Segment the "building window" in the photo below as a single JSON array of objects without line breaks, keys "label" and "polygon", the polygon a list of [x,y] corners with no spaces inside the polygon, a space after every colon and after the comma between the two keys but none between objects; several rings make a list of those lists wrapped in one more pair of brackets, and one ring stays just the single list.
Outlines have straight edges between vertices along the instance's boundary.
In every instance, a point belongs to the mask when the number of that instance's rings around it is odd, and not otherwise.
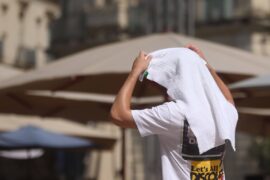
[{"label": "building window", "polygon": [[7,12],[8,10],[8,5],[6,4],[1,4],[1,10],[4,16]]},{"label": "building window", "polygon": [[42,20],[40,17],[37,17],[36,20],[36,24],[39,26],[41,24]]},{"label": "building window", "polygon": [[19,18],[22,19],[23,19],[27,9],[29,5],[29,3],[21,1],[22,2],[19,2],[20,9],[19,14]]},{"label": "building window", "polygon": [[2,40],[0,40],[0,60],[2,63],[3,59],[3,47],[4,45]]},{"label": "building window", "polygon": [[114,4],[114,0],[105,0],[105,5],[108,5],[109,6]]},{"label": "building window", "polygon": [[33,49],[25,48],[21,48],[19,52],[19,58],[17,62],[18,66],[26,68],[31,68],[35,66],[36,60],[36,51]]}]

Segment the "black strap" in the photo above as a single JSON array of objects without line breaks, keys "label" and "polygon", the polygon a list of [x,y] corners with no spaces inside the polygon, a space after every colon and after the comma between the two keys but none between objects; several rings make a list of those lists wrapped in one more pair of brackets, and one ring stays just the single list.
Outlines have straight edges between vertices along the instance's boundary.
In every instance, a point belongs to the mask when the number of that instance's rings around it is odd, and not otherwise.
[{"label": "black strap", "polygon": [[197,139],[193,133],[189,125],[187,120],[186,119],[184,123],[183,136],[182,153],[182,157],[186,160],[208,160],[223,159],[225,151],[225,144],[221,145],[211,149],[208,151],[202,154],[199,154],[199,150],[198,146]]}]

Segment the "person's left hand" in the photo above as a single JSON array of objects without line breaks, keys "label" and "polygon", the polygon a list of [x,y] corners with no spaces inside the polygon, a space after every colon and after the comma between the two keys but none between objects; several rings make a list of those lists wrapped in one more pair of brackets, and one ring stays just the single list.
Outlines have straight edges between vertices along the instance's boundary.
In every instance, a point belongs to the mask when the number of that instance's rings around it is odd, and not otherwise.
[{"label": "person's left hand", "polygon": [[203,52],[196,46],[192,44],[189,44],[185,46],[185,47],[190,49],[195,52],[203,59],[207,62],[207,61]]},{"label": "person's left hand", "polygon": [[136,58],[133,63],[132,70],[133,71],[140,73],[144,72],[147,68],[151,60],[151,56],[146,56],[148,55],[144,52],[140,51],[139,55]]}]

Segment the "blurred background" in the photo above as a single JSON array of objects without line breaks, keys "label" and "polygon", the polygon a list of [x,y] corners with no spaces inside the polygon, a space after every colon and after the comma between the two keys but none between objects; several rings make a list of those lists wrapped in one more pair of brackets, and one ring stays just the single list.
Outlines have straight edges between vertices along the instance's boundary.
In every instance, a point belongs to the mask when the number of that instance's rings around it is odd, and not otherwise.
[{"label": "blurred background", "polygon": [[[43,179],[72,180],[161,180],[161,169],[159,155],[159,146],[156,137],[141,138],[136,130],[123,130],[108,122],[108,114],[115,95],[126,77],[134,58],[141,49],[148,52],[161,48],[180,46],[190,43],[197,44],[205,53],[209,61],[232,90],[239,113],[239,122],[237,130],[237,152],[227,149],[225,161],[226,178],[230,180],[270,180],[270,11],[270,0],[0,0],[0,153],[0,180]],[[138,84],[132,102],[134,108],[144,108],[164,102],[164,96],[155,87]],[[64,140],[55,135],[76,138],[81,143],[70,141],[62,146],[55,146],[54,142],[59,145]],[[28,130],[31,135],[20,134],[20,129],[26,126],[41,128],[34,132]],[[40,135],[43,139],[30,141],[32,137],[37,137],[44,130],[53,133],[48,136]],[[25,135],[26,142],[21,139]]]}]

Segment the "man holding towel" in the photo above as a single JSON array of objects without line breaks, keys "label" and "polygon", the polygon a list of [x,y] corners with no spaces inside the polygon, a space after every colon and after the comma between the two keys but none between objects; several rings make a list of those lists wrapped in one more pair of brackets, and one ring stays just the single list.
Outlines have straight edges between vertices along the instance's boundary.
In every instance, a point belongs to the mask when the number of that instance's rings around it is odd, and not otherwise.
[{"label": "man holding towel", "polygon": [[[170,48],[151,53],[147,55],[141,52],[134,62],[131,71],[119,92],[111,109],[111,121],[122,128],[137,128],[142,136],[157,135],[160,142],[162,165],[163,180],[224,180],[223,160],[225,149],[225,141],[229,141],[234,149],[234,144],[235,129],[238,118],[238,114],[234,106],[234,102],[230,91],[216,73],[214,69],[207,63],[203,54],[199,49],[192,45],[188,45],[186,48]],[[136,83],[139,78],[146,70],[149,72],[148,79],[166,88],[168,95],[173,100],[148,109],[138,110],[131,110],[130,106],[132,94]]]}]

